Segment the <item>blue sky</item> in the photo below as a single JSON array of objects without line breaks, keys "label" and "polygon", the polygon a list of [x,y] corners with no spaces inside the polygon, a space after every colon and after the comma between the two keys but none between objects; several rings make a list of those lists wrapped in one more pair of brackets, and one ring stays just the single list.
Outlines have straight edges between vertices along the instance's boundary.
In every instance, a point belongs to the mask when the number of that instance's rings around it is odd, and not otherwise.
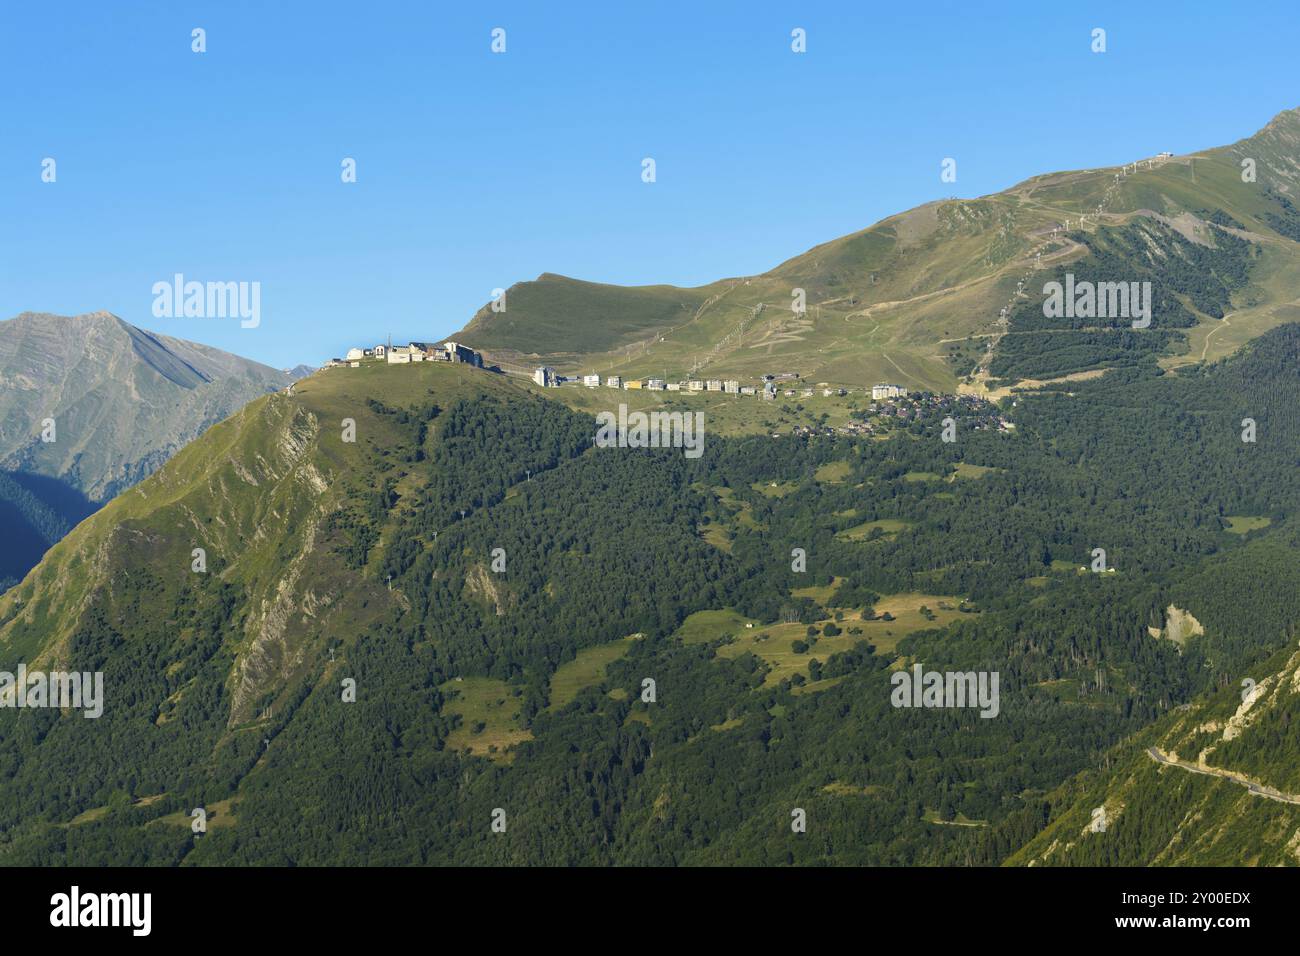
[{"label": "blue sky", "polygon": [[[281,367],[322,361],[352,345],[394,339],[440,339],[461,328],[493,290],[549,271],[604,282],[696,284],[765,270],[817,244],[929,199],[994,192],[1036,173],[1122,162],[1165,149],[1181,152],[1227,143],[1251,134],[1282,109],[1300,106],[1300,20],[1291,4],[1007,4],[987,13],[968,3],[544,3],[123,2],[4,4],[0,21],[0,318],[27,310],[75,313],[105,309],[145,328],[213,345]],[[154,318],[152,285],[179,272],[194,280],[261,282],[261,324],[244,330],[236,319]],[[357,160],[357,183],[339,181],[344,156]],[[939,180],[944,157],[958,160],[956,184]],[[1107,30],[1107,53],[1089,50],[1094,27]],[[207,53],[191,52],[193,27],[207,30]],[[807,30],[807,53],[789,49],[795,27]],[[506,53],[489,50],[494,27],[506,29]],[[644,156],[658,164],[655,184],[640,180]],[[57,162],[57,182],[40,181],[45,157]]]}]

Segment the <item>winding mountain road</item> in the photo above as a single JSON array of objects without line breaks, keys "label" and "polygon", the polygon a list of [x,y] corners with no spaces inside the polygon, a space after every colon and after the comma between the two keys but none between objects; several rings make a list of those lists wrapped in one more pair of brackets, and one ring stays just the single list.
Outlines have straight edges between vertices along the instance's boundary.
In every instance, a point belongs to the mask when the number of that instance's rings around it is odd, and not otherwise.
[{"label": "winding mountain road", "polygon": [[1217,777],[1235,782],[1244,787],[1252,794],[1288,804],[1300,805],[1300,796],[1283,793],[1271,787],[1258,783],[1238,774],[1212,767],[1206,767],[1173,758],[1156,747],[1148,747],[1146,753],[1156,762],[1163,765],[1176,767],[1190,772]]}]

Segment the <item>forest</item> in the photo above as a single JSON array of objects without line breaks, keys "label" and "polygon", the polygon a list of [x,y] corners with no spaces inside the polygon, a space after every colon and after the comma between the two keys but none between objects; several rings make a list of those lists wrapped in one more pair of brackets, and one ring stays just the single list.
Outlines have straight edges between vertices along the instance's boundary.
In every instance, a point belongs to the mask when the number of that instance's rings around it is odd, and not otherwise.
[{"label": "forest", "polygon": [[[1000,339],[989,371],[997,380],[1008,383],[1027,378],[1044,379],[1097,368],[1148,364],[1156,357],[1173,352],[1186,339],[1181,330],[1197,325],[1199,315],[1221,320],[1231,308],[1230,295],[1244,287],[1259,256],[1259,247],[1228,230],[1235,224],[1213,215],[1195,242],[1161,219],[1142,220],[1117,227],[1102,226],[1094,232],[1072,231],[1065,238],[1086,250],[1086,254],[1064,266],[1039,270],[1026,282],[1028,295],[1009,313],[1009,334]],[[1077,283],[1149,282],[1152,292],[1150,328],[1132,329],[1130,317],[1071,318],[1046,316],[1042,288],[1045,282],[1060,281],[1067,270]]]},{"label": "forest", "polygon": [[95,506],[69,485],[40,475],[0,471],[0,532],[6,544],[0,555],[0,593],[17,583],[40,559],[46,550],[65,535],[78,522],[95,510]]},{"label": "forest", "polygon": [[[230,676],[249,602],[238,586],[169,575],[158,555],[179,545],[156,528],[149,547],[122,543],[111,550],[120,587],[98,591],[69,644],[69,665],[103,672],[117,702],[97,721],[38,711],[0,711],[0,860],[7,863],[260,864],[1000,864],[1047,825],[1071,785],[1187,703],[1224,692],[1294,642],[1300,611],[1300,483],[1293,481],[1300,438],[1300,325],[1279,327],[1219,364],[1169,375],[1147,361],[1060,389],[1020,392],[1002,406],[1017,428],[1002,432],[954,404],[958,441],[941,441],[939,420],[917,421],[881,440],[844,437],[714,437],[698,461],[670,450],[593,448],[594,421],[538,396],[479,395],[400,406],[376,399],[367,410],[403,436],[366,468],[341,476],[344,502],[323,529],[317,560],[396,597],[366,611],[340,643],[322,641],[256,722],[230,727]],[[970,709],[898,709],[890,703],[890,673],[918,661],[931,669],[999,673],[1001,705],[995,720]],[[1280,719],[1231,755],[1242,766],[1294,785],[1295,723]],[[1189,608],[1204,629],[1179,643],[1161,636],[1167,607]],[[900,595],[923,595],[917,623],[902,627]],[[1115,859],[1137,859],[1155,839],[1133,836]],[[206,833],[191,832],[188,812],[216,807]],[[807,812],[807,833],[791,832],[793,809]],[[356,681],[355,703],[340,698],[342,678]],[[1209,284],[1196,294],[1207,309],[1219,300]],[[498,808],[509,822],[504,833],[488,826]],[[1102,548],[1107,572],[1088,570]]]}]

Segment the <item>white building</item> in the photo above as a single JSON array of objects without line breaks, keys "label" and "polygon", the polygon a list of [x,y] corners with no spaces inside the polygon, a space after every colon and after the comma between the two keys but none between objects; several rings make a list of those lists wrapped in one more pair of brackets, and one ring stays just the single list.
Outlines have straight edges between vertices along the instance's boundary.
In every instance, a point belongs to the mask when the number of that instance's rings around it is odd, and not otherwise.
[{"label": "white building", "polygon": [[682,388],[682,383],[672,382],[667,384],[666,389],[669,391],[680,391]]},{"label": "white building", "polygon": [[891,384],[878,384],[872,386],[871,394],[874,401],[902,397],[907,396],[907,390],[902,386]]},{"label": "white building", "polygon": [[387,349],[385,345],[381,344],[375,347],[373,351],[376,358],[384,359],[386,356]]},{"label": "white building", "polygon": [[723,392],[730,394],[739,394],[740,388],[740,383],[735,380],[727,380],[723,382]]},{"label": "white building", "polygon": [[700,380],[690,380],[687,384],[688,391],[693,392],[699,392],[704,390],[704,382]]},{"label": "white building", "polygon": [[542,387],[554,387],[557,383],[556,375],[554,371],[551,367],[538,367],[533,374],[533,379],[535,383]]},{"label": "white building", "polygon": [[651,378],[646,381],[646,388],[649,390],[665,390],[666,386],[666,381],[663,379]]},{"label": "white building", "polygon": [[705,384],[705,391],[722,391],[723,387],[723,384],[721,380],[708,380]]},{"label": "white building", "polygon": [[592,388],[597,388],[600,384],[600,377],[597,373],[583,376],[582,382],[585,387]]},{"label": "white building", "polygon": [[387,351],[386,359],[388,364],[408,364],[412,361],[411,349],[407,346],[397,346]]},{"label": "white building", "polygon": [[621,376],[613,375],[607,377],[605,383],[606,387],[617,389],[622,389],[622,381]]},{"label": "white building", "polygon": [[345,359],[350,362],[358,361],[363,358],[365,354],[363,349],[358,348],[350,348],[346,354]]}]

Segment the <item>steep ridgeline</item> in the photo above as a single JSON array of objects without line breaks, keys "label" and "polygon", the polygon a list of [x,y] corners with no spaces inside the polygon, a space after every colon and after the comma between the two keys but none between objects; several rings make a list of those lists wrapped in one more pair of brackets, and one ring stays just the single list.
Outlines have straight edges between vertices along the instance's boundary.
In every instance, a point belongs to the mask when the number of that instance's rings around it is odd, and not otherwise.
[{"label": "steep ridgeline", "polygon": [[26,313],[0,324],[0,527],[9,546],[0,560],[0,587],[20,579],[67,530],[105,501],[154,471],[183,445],[251,399],[288,383],[290,376],[219,350],[138,329],[105,312],[73,317]]},{"label": "steep ridgeline", "polygon": [[[1300,325],[1284,325],[1224,362],[1170,374],[1146,363],[1003,402],[1015,430],[993,430],[967,405],[899,424],[887,439],[709,436],[698,460],[673,449],[595,447],[594,422],[499,375],[443,364],[328,370],[242,408],[72,531],[0,605],[0,670],[73,668],[104,673],[103,715],[0,707],[0,863],[295,864],[983,864],[1069,860],[1115,839],[1096,862],[1293,862],[1300,808],[1146,756],[1146,747],[1248,776],[1282,793],[1299,791],[1293,713],[1300,487],[1293,479],[1300,431]],[[902,706],[895,676],[968,672],[993,694],[950,706]],[[1203,815],[1180,831],[1185,844],[1212,833],[1213,855],[1164,855],[1179,815],[1157,810],[1170,793]],[[1248,713],[1233,715],[1242,677],[1256,677],[1261,695]],[[1103,800],[1116,821],[1108,833],[1078,837]],[[955,417],[958,441],[941,441],[941,415]],[[193,808],[206,810],[207,832],[191,831]]]},{"label": "steep ridgeline", "polygon": [[[1257,134],[1230,146],[1178,157],[1130,157],[1114,167],[1040,175],[993,196],[932,202],[822,245],[759,275],[725,279],[693,289],[668,286],[619,287],[546,274],[508,289],[503,303],[485,305],[457,337],[504,360],[553,364],[563,371],[727,378],[793,370],[810,379],[852,386],[893,380],[912,388],[976,390],[1158,360],[1164,367],[1222,357],[1252,337],[1300,315],[1294,291],[1300,281],[1300,109],[1280,114]],[[1094,314],[1051,321],[1043,314],[1044,286],[1073,272],[1080,281],[1151,283],[1154,300],[1150,326],[1134,330],[1128,317]],[[802,290],[806,311],[791,311],[797,290]]]}]

